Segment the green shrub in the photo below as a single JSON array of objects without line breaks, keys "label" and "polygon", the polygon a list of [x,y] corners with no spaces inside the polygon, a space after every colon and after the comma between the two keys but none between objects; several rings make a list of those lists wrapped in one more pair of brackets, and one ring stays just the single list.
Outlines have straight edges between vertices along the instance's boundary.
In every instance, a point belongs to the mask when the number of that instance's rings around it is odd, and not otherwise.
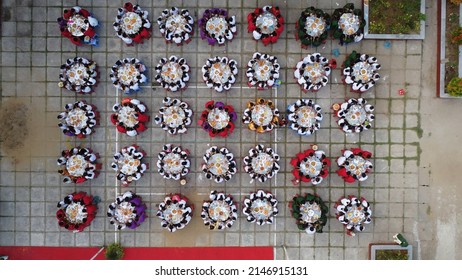
[{"label": "green shrub", "polygon": [[113,243],[106,247],[105,257],[109,260],[119,260],[123,258],[124,254],[124,248],[118,243]]}]

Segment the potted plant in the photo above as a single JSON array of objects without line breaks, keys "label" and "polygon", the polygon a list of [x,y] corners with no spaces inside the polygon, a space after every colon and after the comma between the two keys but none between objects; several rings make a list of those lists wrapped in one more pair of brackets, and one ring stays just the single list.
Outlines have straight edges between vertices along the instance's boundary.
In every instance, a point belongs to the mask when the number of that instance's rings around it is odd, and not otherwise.
[{"label": "potted plant", "polygon": [[119,260],[123,259],[124,255],[124,248],[118,243],[113,243],[109,245],[106,248],[105,256],[107,260]]}]

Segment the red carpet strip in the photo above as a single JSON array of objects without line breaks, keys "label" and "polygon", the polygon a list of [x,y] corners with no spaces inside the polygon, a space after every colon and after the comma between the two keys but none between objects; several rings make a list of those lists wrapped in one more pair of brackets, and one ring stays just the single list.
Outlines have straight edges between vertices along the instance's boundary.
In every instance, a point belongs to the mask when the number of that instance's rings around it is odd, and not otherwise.
[{"label": "red carpet strip", "polygon": [[[124,260],[274,260],[273,247],[168,247],[164,248],[150,247],[132,247],[130,248],[125,248],[125,253]],[[9,260],[90,260],[100,251],[101,247],[46,247],[24,246],[5,246],[0,248],[0,255],[5,255],[9,257]],[[94,258],[97,260],[104,260],[105,249]]]}]

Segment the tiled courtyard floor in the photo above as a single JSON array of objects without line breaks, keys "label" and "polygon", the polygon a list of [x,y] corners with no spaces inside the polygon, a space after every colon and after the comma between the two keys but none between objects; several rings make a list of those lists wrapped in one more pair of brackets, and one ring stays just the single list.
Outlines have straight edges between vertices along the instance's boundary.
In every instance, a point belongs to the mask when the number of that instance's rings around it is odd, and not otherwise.
[{"label": "tiled courtyard floor", "polygon": [[[154,26],[153,37],[142,45],[127,47],[114,34],[112,23],[117,9],[124,2],[111,0],[81,1],[36,0],[32,1],[2,0],[3,14],[1,48],[1,105],[6,106],[13,100],[24,102],[29,108],[31,123],[25,147],[14,153],[2,150],[0,180],[0,245],[101,246],[119,240],[125,246],[275,246],[277,259],[367,259],[369,242],[392,242],[392,235],[401,231],[413,245],[417,245],[414,226],[419,217],[419,201],[418,180],[421,130],[419,113],[420,103],[423,42],[418,40],[392,41],[390,47],[382,40],[368,40],[342,47],[337,40],[330,39],[322,47],[304,50],[294,38],[295,23],[302,9],[312,5],[330,13],[347,2],[343,0],[291,1],[201,1],[196,0],[138,1],[149,13]],[[109,69],[119,58],[138,57],[148,68],[151,82],[154,76],[154,68],[160,58],[171,55],[183,56],[192,68],[189,88],[181,93],[168,93],[152,82],[153,87],[144,88],[134,95],[148,105],[152,120],[166,95],[179,97],[190,104],[195,113],[193,125],[185,136],[170,136],[151,121],[146,132],[134,138],[118,134],[109,120],[112,106],[122,98],[109,81]],[[335,58],[340,65],[353,50],[376,56],[382,65],[381,78],[376,87],[362,96],[375,106],[376,119],[372,129],[358,135],[346,136],[338,127],[330,109],[333,104],[358,95],[342,84],[340,68],[333,70],[328,85],[316,93],[303,94],[293,78],[293,67],[309,52],[319,52],[329,58]],[[272,98],[281,112],[299,98],[312,98],[323,108],[324,118],[320,130],[310,137],[301,137],[288,128],[280,128],[271,134],[257,135],[238,122],[230,138],[211,138],[196,123],[206,101],[213,99],[231,104],[241,116],[247,102],[257,97]],[[150,210],[148,219],[138,229],[115,232],[106,215],[106,209],[116,193],[126,190],[117,186],[115,175],[109,166],[117,147],[137,143],[147,152],[150,168],[143,178],[127,188],[140,194]],[[222,47],[212,47],[200,38],[196,29],[192,41],[184,46],[166,45],[154,22],[162,10],[174,6],[188,8],[197,20],[208,6],[226,8],[238,18],[238,35],[233,41]],[[365,183],[346,184],[335,173],[335,164],[330,168],[331,175],[317,187],[304,184],[293,187],[290,160],[295,154],[308,148],[315,143],[334,161],[344,148],[357,147],[371,151],[374,156],[374,170]],[[209,231],[200,218],[200,206],[212,189],[222,190],[233,195],[240,208],[245,195],[260,188],[271,190],[280,202],[280,212],[273,225],[259,226],[248,223],[242,214],[231,229],[218,232]],[[90,147],[101,155],[103,170],[97,179],[81,185],[63,184],[57,172],[56,160],[62,150],[75,145]],[[102,198],[98,214],[92,225],[83,232],[75,234],[59,228],[55,216],[57,202],[72,191],[84,191]],[[90,9],[100,22],[100,47],[78,47],[60,37],[57,19],[65,8],[77,5]],[[101,120],[95,134],[83,140],[69,139],[58,130],[56,117],[63,109],[65,104],[82,98],[97,106],[101,114]],[[80,96],[59,88],[57,84],[60,64],[77,55],[93,59],[99,66],[100,82],[92,96]],[[328,223],[322,234],[309,235],[298,230],[287,206],[294,194],[317,192],[330,208]],[[266,47],[254,41],[246,29],[246,15],[255,8],[267,4],[279,5],[286,20],[285,30],[277,43]],[[335,219],[333,205],[339,197],[350,194],[363,196],[372,203],[374,220],[364,231],[353,237],[346,236],[343,226]],[[154,212],[166,193],[180,192],[192,199],[196,207],[191,224],[183,230],[172,234],[162,229]],[[246,86],[245,67],[255,50],[277,56],[282,68],[280,86],[272,90],[257,91]],[[275,148],[281,157],[281,170],[276,177],[265,183],[253,183],[240,165],[249,148],[261,143]],[[165,142],[180,145],[191,152],[192,169],[186,186],[181,186],[175,181],[164,180],[154,167],[157,156]],[[208,58],[217,55],[228,56],[239,63],[239,75],[236,87],[223,94],[204,88],[200,69]],[[205,179],[200,170],[204,151],[212,145],[225,146],[237,156],[239,171],[228,183],[218,184]],[[406,89],[406,96],[397,95],[400,88]],[[339,49],[339,57],[333,56],[333,49]],[[355,5],[360,8],[362,1],[354,0]],[[431,13],[437,9],[429,3]]]}]

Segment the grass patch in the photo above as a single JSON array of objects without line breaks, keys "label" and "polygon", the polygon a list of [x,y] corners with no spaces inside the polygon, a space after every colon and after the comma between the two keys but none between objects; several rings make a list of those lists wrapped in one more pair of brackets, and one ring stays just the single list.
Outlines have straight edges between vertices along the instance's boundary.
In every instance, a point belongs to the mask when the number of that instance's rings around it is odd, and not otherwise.
[{"label": "grass patch", "polygon": [[[462,30],[459,24],[459,5],[453,3],[448,1],[446,7],[446,28],[445,35],[446,39],[445,50],[445,83],[445,90],[451,95],[455,96],[459,96],[460,87],[457,83],[459,63],[459,45],[462,41],[458,39],[458,35],[462,34]],[[452,83],[451,88],[447,87]]]},{"label": "grass patch", "polygon": [[404,1],[386,0],[374,0],[369,2],[369,33],[374,34],[420,34],[420,21],[425,19],[425,15],[420,13],[421,0],[408,0]]},{"label": "grass patch", "polygon": [[381,249],[376,251],[376,260],[408,260],[408,251],[406,250],[393,250]]}]

